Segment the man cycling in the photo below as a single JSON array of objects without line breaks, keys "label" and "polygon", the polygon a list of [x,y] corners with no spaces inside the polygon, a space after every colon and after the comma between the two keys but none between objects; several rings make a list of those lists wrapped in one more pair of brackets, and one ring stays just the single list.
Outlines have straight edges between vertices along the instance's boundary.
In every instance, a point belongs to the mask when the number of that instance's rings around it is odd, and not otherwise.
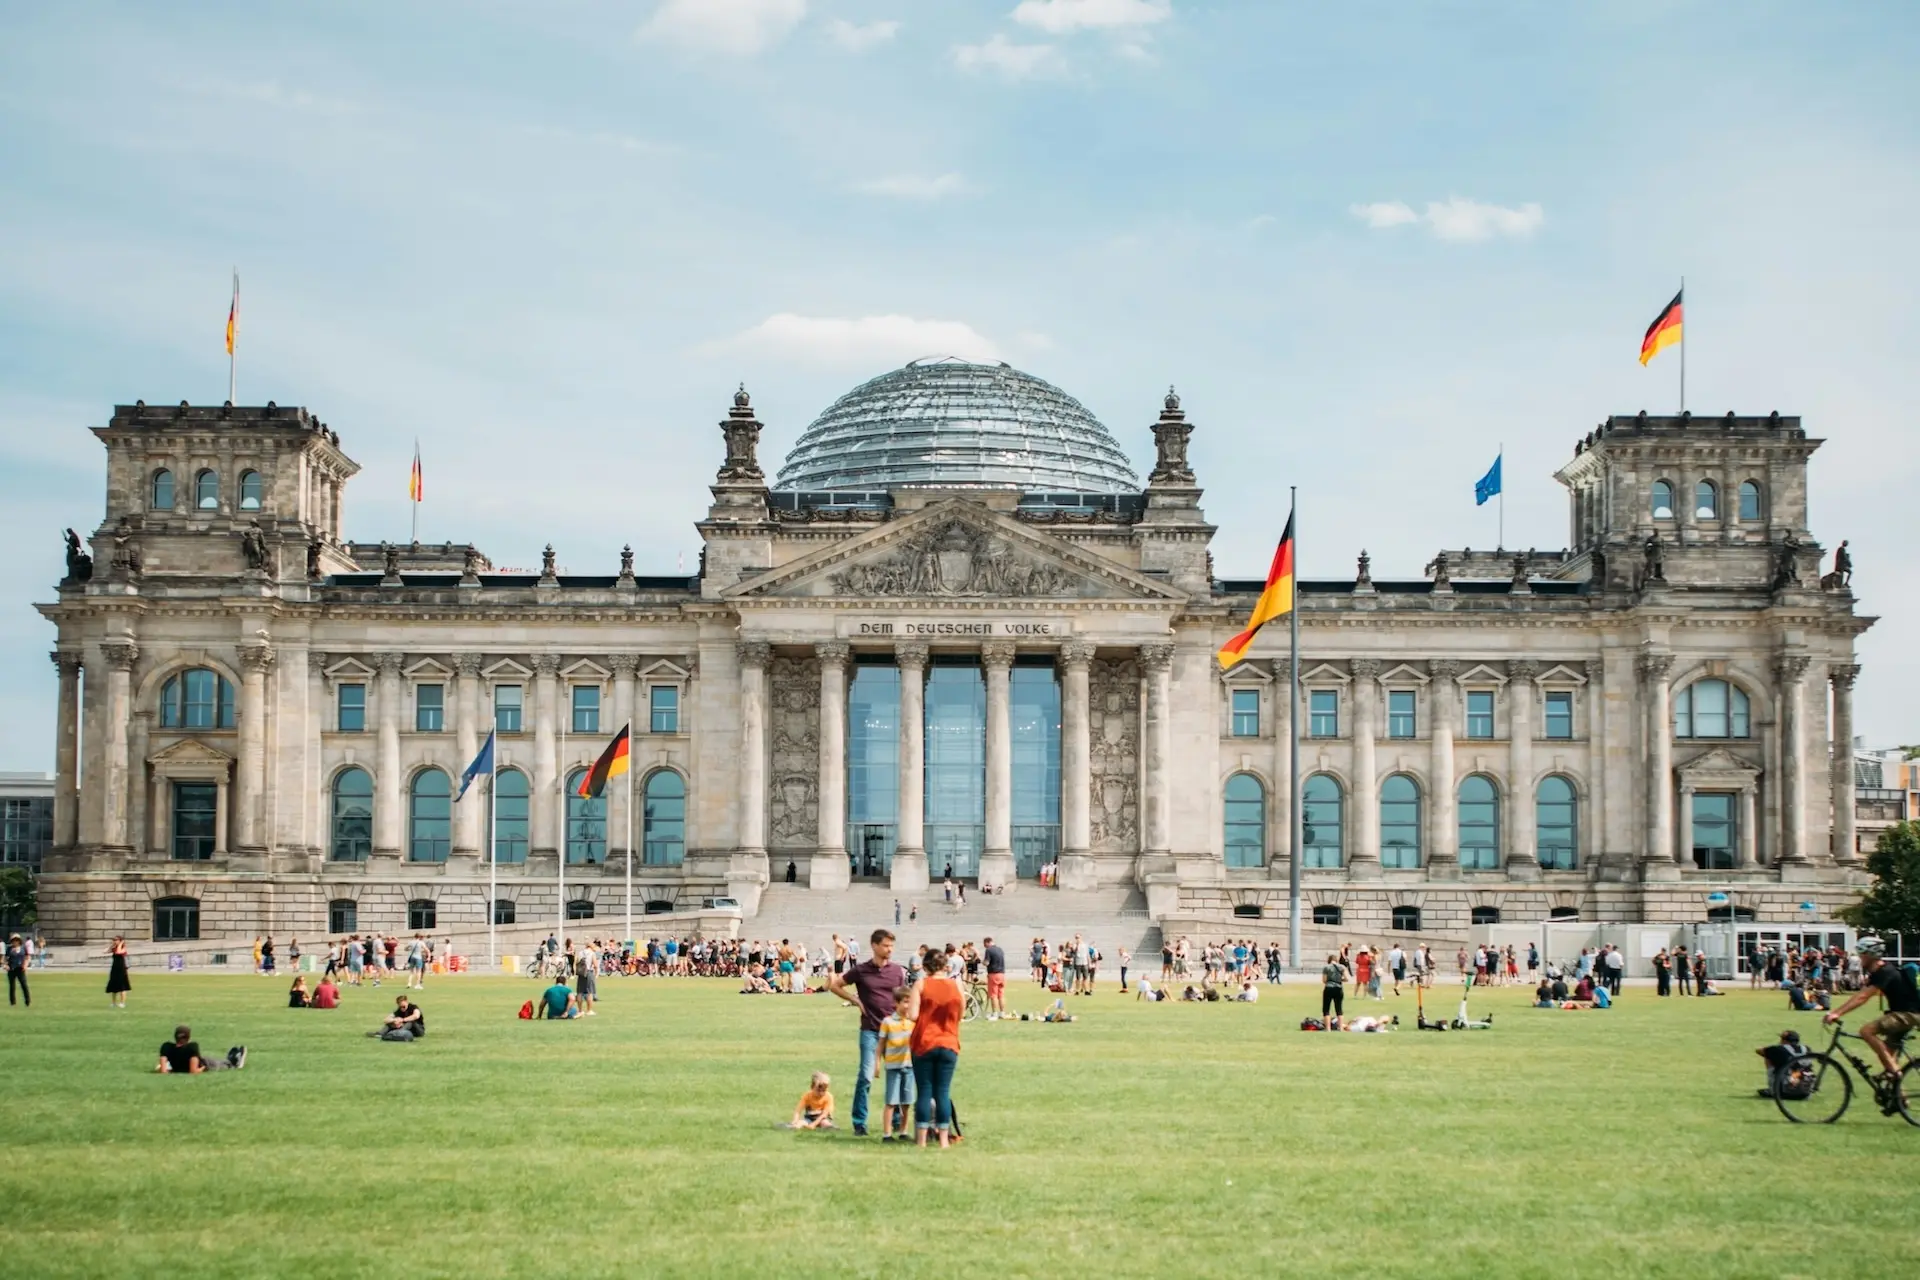
[{"label": "man cycling", "polygon": [[1862,1026],[1859,1034],[1879,1058],[1888,1077],[1896,1076],[1899,1070],[1887,1039],[1897,1039],[1920,1028],[1920,987],[1903,968],[1885,962],[1883,941],[1876,937],[1860,938],[1856,944],[1861,960],[1864,978],[1862,989],[1843,1005],[1824,1016],[1824,1024],[1833,1024],[1878,994],[1885,999],[1887,1010],[1881,1017]]}]

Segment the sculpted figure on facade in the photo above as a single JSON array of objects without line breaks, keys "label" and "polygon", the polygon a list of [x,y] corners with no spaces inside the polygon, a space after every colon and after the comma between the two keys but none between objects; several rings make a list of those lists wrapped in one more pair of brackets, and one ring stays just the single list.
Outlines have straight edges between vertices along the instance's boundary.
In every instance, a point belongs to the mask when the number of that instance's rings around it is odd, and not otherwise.
[{"label": "sculpted figure on facade", "polygon": [[81,540],[73,528],[67,528],[65,534],[66,579],[78,583],[85,582],[91,579],[93,567],[92,556],[83,550]]},{"label": "sculpted figure on facade", "polygon": [[1190,485],[1196,482],[1188,460],[1188,443],[1193,427],[1185,421],[1179,398],[1173,388],[1169,387],[1160,419],[1153,427],[1156,450],[1156,465],[1149,477],[1149,485]]},{"label": "sculpted figure on facade", "polygon": [[1089,665],[1090,705],[1090,834],[1094,850],[1120,853],[1137,849],[1139,832],[1140,664],[1133,660],[1095,660]]},{"label": "sculpted figure on facade", "polygon": [[1003,539],[967,523],[958,520],[912,533],[891,556],[854,564],[828,578],[833,592],[840,595],[893,597],[1054,597],[1070,593],[1076,584],[1076,575],[1017,553]]},{"label": "sculpted figure on facade", "polygon": [[819,718],[820,677],[818,659],[775,657],[769,665],[770,794],[768,812],[771,844],[777,847],[811,847],[815,844],[818,818]]},{"label": "sculpted figure on facade", "polygon": [[256,572],[264,571],[268,567],[269,555],[265,534],[257,521],[250,523],[242,533],[242,551],[248,570]]}]

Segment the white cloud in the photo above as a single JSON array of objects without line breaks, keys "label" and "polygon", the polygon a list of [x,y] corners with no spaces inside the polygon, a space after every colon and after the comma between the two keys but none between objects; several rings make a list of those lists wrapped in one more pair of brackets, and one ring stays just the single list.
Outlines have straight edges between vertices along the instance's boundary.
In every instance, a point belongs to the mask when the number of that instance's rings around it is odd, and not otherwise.
[{"label": "white cloud", "polygon": [[954,53],[956,64],[963,70],[976,73],[987,70],[997,71],[1009,80],[1041,78],[1061,74],[1064,70],[1064,61],[1051,44],[1018,44],[997,33],[983,44],[955,46]]},{"label": "white cloud", "polygon": [[1015,21],[1058,35],[1081,29],[1124,29],[1145,27],[1164,21],[1172,16],[1171,0],[1021,0],[1011,15]]},{"label": "white cloud", "polygon": [[745,349],[809,364],[869,367],[934,355],[949,355],[977,361],[995,361],[1002,358],[997,345],[964,322],[886,315],[852,318],[816,317],[779,312],[735,337],[707,346],[708,353]]},{"label": "white cloud", "polygon": [[831,39],[842,48],[854,52],[861,52],[892,40],[896,35],[901,25],[897,20],[882,20],[862,25],[840,18],[834,18],[828,25],[828,32]]},{"label": "white cloud", "polygon": [[909,174],[892,175],[860,183],[856,189],[862,193],[909,200],[932,201],[951,195],[964,194],[972,188],[959,173],[947,173],[936,176]]},{"label": "white cloud", "polygon": [[1349,211],[1372,229],[1387,229],[1410,224],[1424,224],[1437,239],[1455,242],[1477,242],[1499,237],[1524,238],[1533,234],[1545,221],[1541,204],[1530,202],[1514,207],[1501,206],[1453,196],[1444,202],[1428,202],[1421,213],[1402,201],[1354,204]]},{"label": "white cloud", "polygon": [[641,40],[657,40],[691,49],[750,57],[784,38],[805,16],[808,0],[663,0],[652,16],[637,32]]},{"label": "white cloud", "polygon": [[1056,344],[1049,334],[1035,331],[1022,331],[1015,334],[1016,341],[1028,351],[1039,353],[1053,350]]}]

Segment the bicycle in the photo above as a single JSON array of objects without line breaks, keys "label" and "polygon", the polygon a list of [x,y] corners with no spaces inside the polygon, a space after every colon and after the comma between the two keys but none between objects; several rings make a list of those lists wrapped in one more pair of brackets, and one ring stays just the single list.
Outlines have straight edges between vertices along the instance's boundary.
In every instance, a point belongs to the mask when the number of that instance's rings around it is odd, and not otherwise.
[{"label": "bicycle", "polygon": [[974,1021],[986,1014],[989,1010],[986,986],[982,983],[971,983],[965,988],[963,1021]]},{"label": "bicycle", "polygon": [[1878,1060],[1869,1062],[1845,1047],[1842,1040],[1863,1040],[1836,1021],[1833,1025],[1833,1038],[1826,1050],[1802,1057],[1775,1075],[1773,1096],[1778,1108],[1792,1123],[1836,1123],[1852,1100],[1853,1084],[1842,1058],[1869,1084],[1876,1103],[1889,1115],[1897,1113],[1911,1125],[1920,1126],[1920,1063],[1905,1050],[1904,1037],[1893,1048],[1897,1058],[1905,1061],[1899,1073],[1889,1078],[1879,1071]]}]

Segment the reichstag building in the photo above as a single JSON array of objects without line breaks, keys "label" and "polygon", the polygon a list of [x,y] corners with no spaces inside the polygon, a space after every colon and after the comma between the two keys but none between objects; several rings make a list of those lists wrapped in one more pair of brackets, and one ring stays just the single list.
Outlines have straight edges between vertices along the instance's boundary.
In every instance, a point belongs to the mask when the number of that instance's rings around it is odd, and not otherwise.
[{"label": "reichstag building", "polygon": [[[1569,546],[1550,552],[1439,551],[1419,581],[1374,580],[1362,552],[1350,577],[1301,582],[1302,787],[1289,785],[1288,629],[1276,624],[1226,673],[1214,654],[1245,622],[1261,581],[1217,574],[1188,443],[1195,426],[1170,392],[1151,427],[1153,465],[1143,484],[1110,431],[1062,390],[1008,367],[935,359],[887,372],[843,395],[807,429],[771,484],[756,453],[762,427],[743,389],[722,420],[697,573],[640,577],[628,551],[602,576],[500,571],[473,545],[388,546],[347,541],[342,496],[358,470],[336,433],[303,408],[128,404],[93,432],[106,449],[106,518],[69,544],[67,576],[41,612],[58,627],[57,791],[40,917],[55,940],[472,929],[555,919],[561,857],[571,918],[619,918],[627,874],[650,910],[733,896],[751,917],[772,878],[830,896],[861,880],[915,894],[947,874],[1019,894],[1134,886],[1162,927],[1202,931],[1285,917],[1291,814],[1304,809],[1303,882],[1313,921],[1363,930],[1463,931],[1472,922],[1699,920],[1707,892],[1728,892],[1736,918],[1795,920],[1810,899],[1826,917],[1866,882],[1853,832],[1851,710],[1858,617],[1846,572],[1827,575],[1807,518],[1807,461],[1818,446],[1795,417],[1615,416],[1575,438],[1565,466]],[[632,815],[624,779],[591,802],[570,793],[615,729],[632,724]],[[496,794],[452,797],[489,729],[499,732]]]}]

